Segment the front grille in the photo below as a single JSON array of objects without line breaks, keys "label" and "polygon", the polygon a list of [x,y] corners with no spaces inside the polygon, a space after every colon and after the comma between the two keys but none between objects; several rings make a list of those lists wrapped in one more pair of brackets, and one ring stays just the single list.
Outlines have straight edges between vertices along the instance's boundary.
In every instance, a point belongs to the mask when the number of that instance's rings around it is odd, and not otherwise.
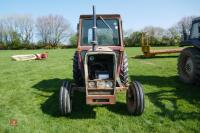
[{"label": "front grille", "polygon": [[93,90],[88,90],[88,95],[113,95],[114,94],[114,90],[101,90],[95,89]]}]

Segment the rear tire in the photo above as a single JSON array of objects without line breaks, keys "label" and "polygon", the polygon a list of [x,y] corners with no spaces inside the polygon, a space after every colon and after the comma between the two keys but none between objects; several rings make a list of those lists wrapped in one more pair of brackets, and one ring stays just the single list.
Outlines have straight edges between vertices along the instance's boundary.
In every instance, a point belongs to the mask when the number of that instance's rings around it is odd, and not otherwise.
[{"label": "rear tire", "polygon": [[126,100],[128,112],[132,115],[137,115],[135,116],[141,115],[144,111],[144,97],[143,88],[141,84],[139,82],[135,81],[134,82],[130,84],[126,94]]},{"label": "rear tire", "polygon": [[120,79],[122,83],[126,86],[128,85],[128,57],[126,53],[124,53],[123,57],[123,61],[120,72]]},{"label": "rear tire", "polygon": [[64,81],[63,84],[60,89],[59,103],[60,107],[61,114],[64,115],[70,114],[72,110],[72,104],[71,91],[72,93],[71,87],[71,83],[67,81]]},{"label": "rear tire", "polygon": [[77,50],[74,54],[73,63],[73,77],[76,84],[76,85],[81,86],[83,86],[84,83],[83,80],[84,82],[81,71],[79,67],[78,60],[78,55]]},{"label": "rear tire", "polygon": [[178,60],[178,72],[180,80],[184,82],[185,83],[193,84],[196,83],[200,82],[200,50],[196,49],[198,48],[192,47],[188,47],[190,48],[185,48],[181,53]]}]

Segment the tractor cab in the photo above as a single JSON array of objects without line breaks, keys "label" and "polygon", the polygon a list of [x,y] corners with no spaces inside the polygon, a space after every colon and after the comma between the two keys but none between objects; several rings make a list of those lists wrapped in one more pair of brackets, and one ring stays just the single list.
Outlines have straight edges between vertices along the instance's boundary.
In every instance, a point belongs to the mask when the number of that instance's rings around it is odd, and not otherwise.
[{"label": "tractor cab", "polygon": [[191,32],[189,38],[192,39],[200,39],[200,16],[199,18],[195,18],[192,23]]},{"label": "tractor cab", "polygon": [[182,46],[189,45],[196,46],[194,47],[200,48],[200,17],[193,19],[190,31],[190,32],[189,36],[184,28],[183,29],[183,41],[181,43]]},{"label": "tractor cab", "polygon": [[[121,33],[120,34],[121,25],[120,27],[121,22],[120,19],[120,15],[97,15],[96,25],[97,29],[96,30],[98,46],[121,46],[121,37],[120,39]],[[80,39],[79,46],[91,46],[92,41],[93,23],[92,15],[81,15],[80,18],[80,26],[79,33]]]}]

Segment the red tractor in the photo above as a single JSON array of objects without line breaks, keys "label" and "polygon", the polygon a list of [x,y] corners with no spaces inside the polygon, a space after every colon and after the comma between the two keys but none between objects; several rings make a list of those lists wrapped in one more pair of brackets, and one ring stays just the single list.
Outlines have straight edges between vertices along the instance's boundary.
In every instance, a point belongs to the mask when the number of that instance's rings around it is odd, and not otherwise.
[{"label": "red tractor", "polygon": [[116,104],[116,94],[117,90],[127,90],[126,96],[127,108],[129,113],[135,115],[141,115],[144,110],[144,97],[142,85],[136,81],[128,83],[128,58],[126,54],[123,41],[123,37],[122,22],[120,15],[116,14],[96,15],[95,12],[95,7],[93,7],[93,15],[81,15],[79,21],[77,28],[78,32],[78,39],[77,50],[74,55],[73,64],[73,77],[76,84],[74,85],[68,81],[64,82],[60,90],[60,109],[62,114],[66,115],[72,112],[72,94],[75,89],[84,89],[86,96],[86,104],[94,105],[99,104],[101,105],[106,104]]}]

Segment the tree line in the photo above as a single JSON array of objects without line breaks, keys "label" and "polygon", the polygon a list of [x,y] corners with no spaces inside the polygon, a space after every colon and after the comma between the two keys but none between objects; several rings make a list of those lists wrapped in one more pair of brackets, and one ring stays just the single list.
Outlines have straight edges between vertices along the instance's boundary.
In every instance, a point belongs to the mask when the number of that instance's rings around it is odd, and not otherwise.
[{"label": "tree line", "polygon": [[35,21],[30,15],[14,15],[16,16],[11,16],[1,17],[0,20],[0,49],[20,49],[24,48],[28,49],[43,48],[55,48],[63,44],[70,35],[71,34],[71,30],[69,22],[62,16],[58,15],[50,15],[38,17]]},{"label": "tree line", "polygon": [[[36,19],[29,15],[17,15],[13,16],[0,17],[0,49],[29,49],[52,48],[57,48],[59,47],[64,48],[70,46],[66,45],[67,39],[71,47],[76,47],[77,38],[76,34],[73,34],[71,28],[70,24],[63,16],[59,15],[50,15],[37,17]],[[180,43],[184,28],[188,34],[189,32],[191,23],[194,16],[189,16],[181,19],[179,22],[168,29],[165,29],[161,27],[148,26],[139,31],[126,31],[124,36],[124,40],[125,46],[131,47],[132,46],[140,46],[141,40],[141,33],[145,32],[148,37],[150,46],[172,46],[177,45]]]},{"label": "tree line", "polygon": [[179,45],[183,37],[183,35],[184,29],[188,35],[189,34],[191,26],[192,21],[195,16],[186,16],[188,17],[184,17],[174,25],[171,27],[167,29],[165,29],[161,27],[148,26],[139,31],[129,32],[125,32],[125,35],[124,40],[125,46],[140,46],[141,44],[141,39],[142,33],[146,33],[145,34],[148,39],[149,44],[152,46],[172,46]]}]

